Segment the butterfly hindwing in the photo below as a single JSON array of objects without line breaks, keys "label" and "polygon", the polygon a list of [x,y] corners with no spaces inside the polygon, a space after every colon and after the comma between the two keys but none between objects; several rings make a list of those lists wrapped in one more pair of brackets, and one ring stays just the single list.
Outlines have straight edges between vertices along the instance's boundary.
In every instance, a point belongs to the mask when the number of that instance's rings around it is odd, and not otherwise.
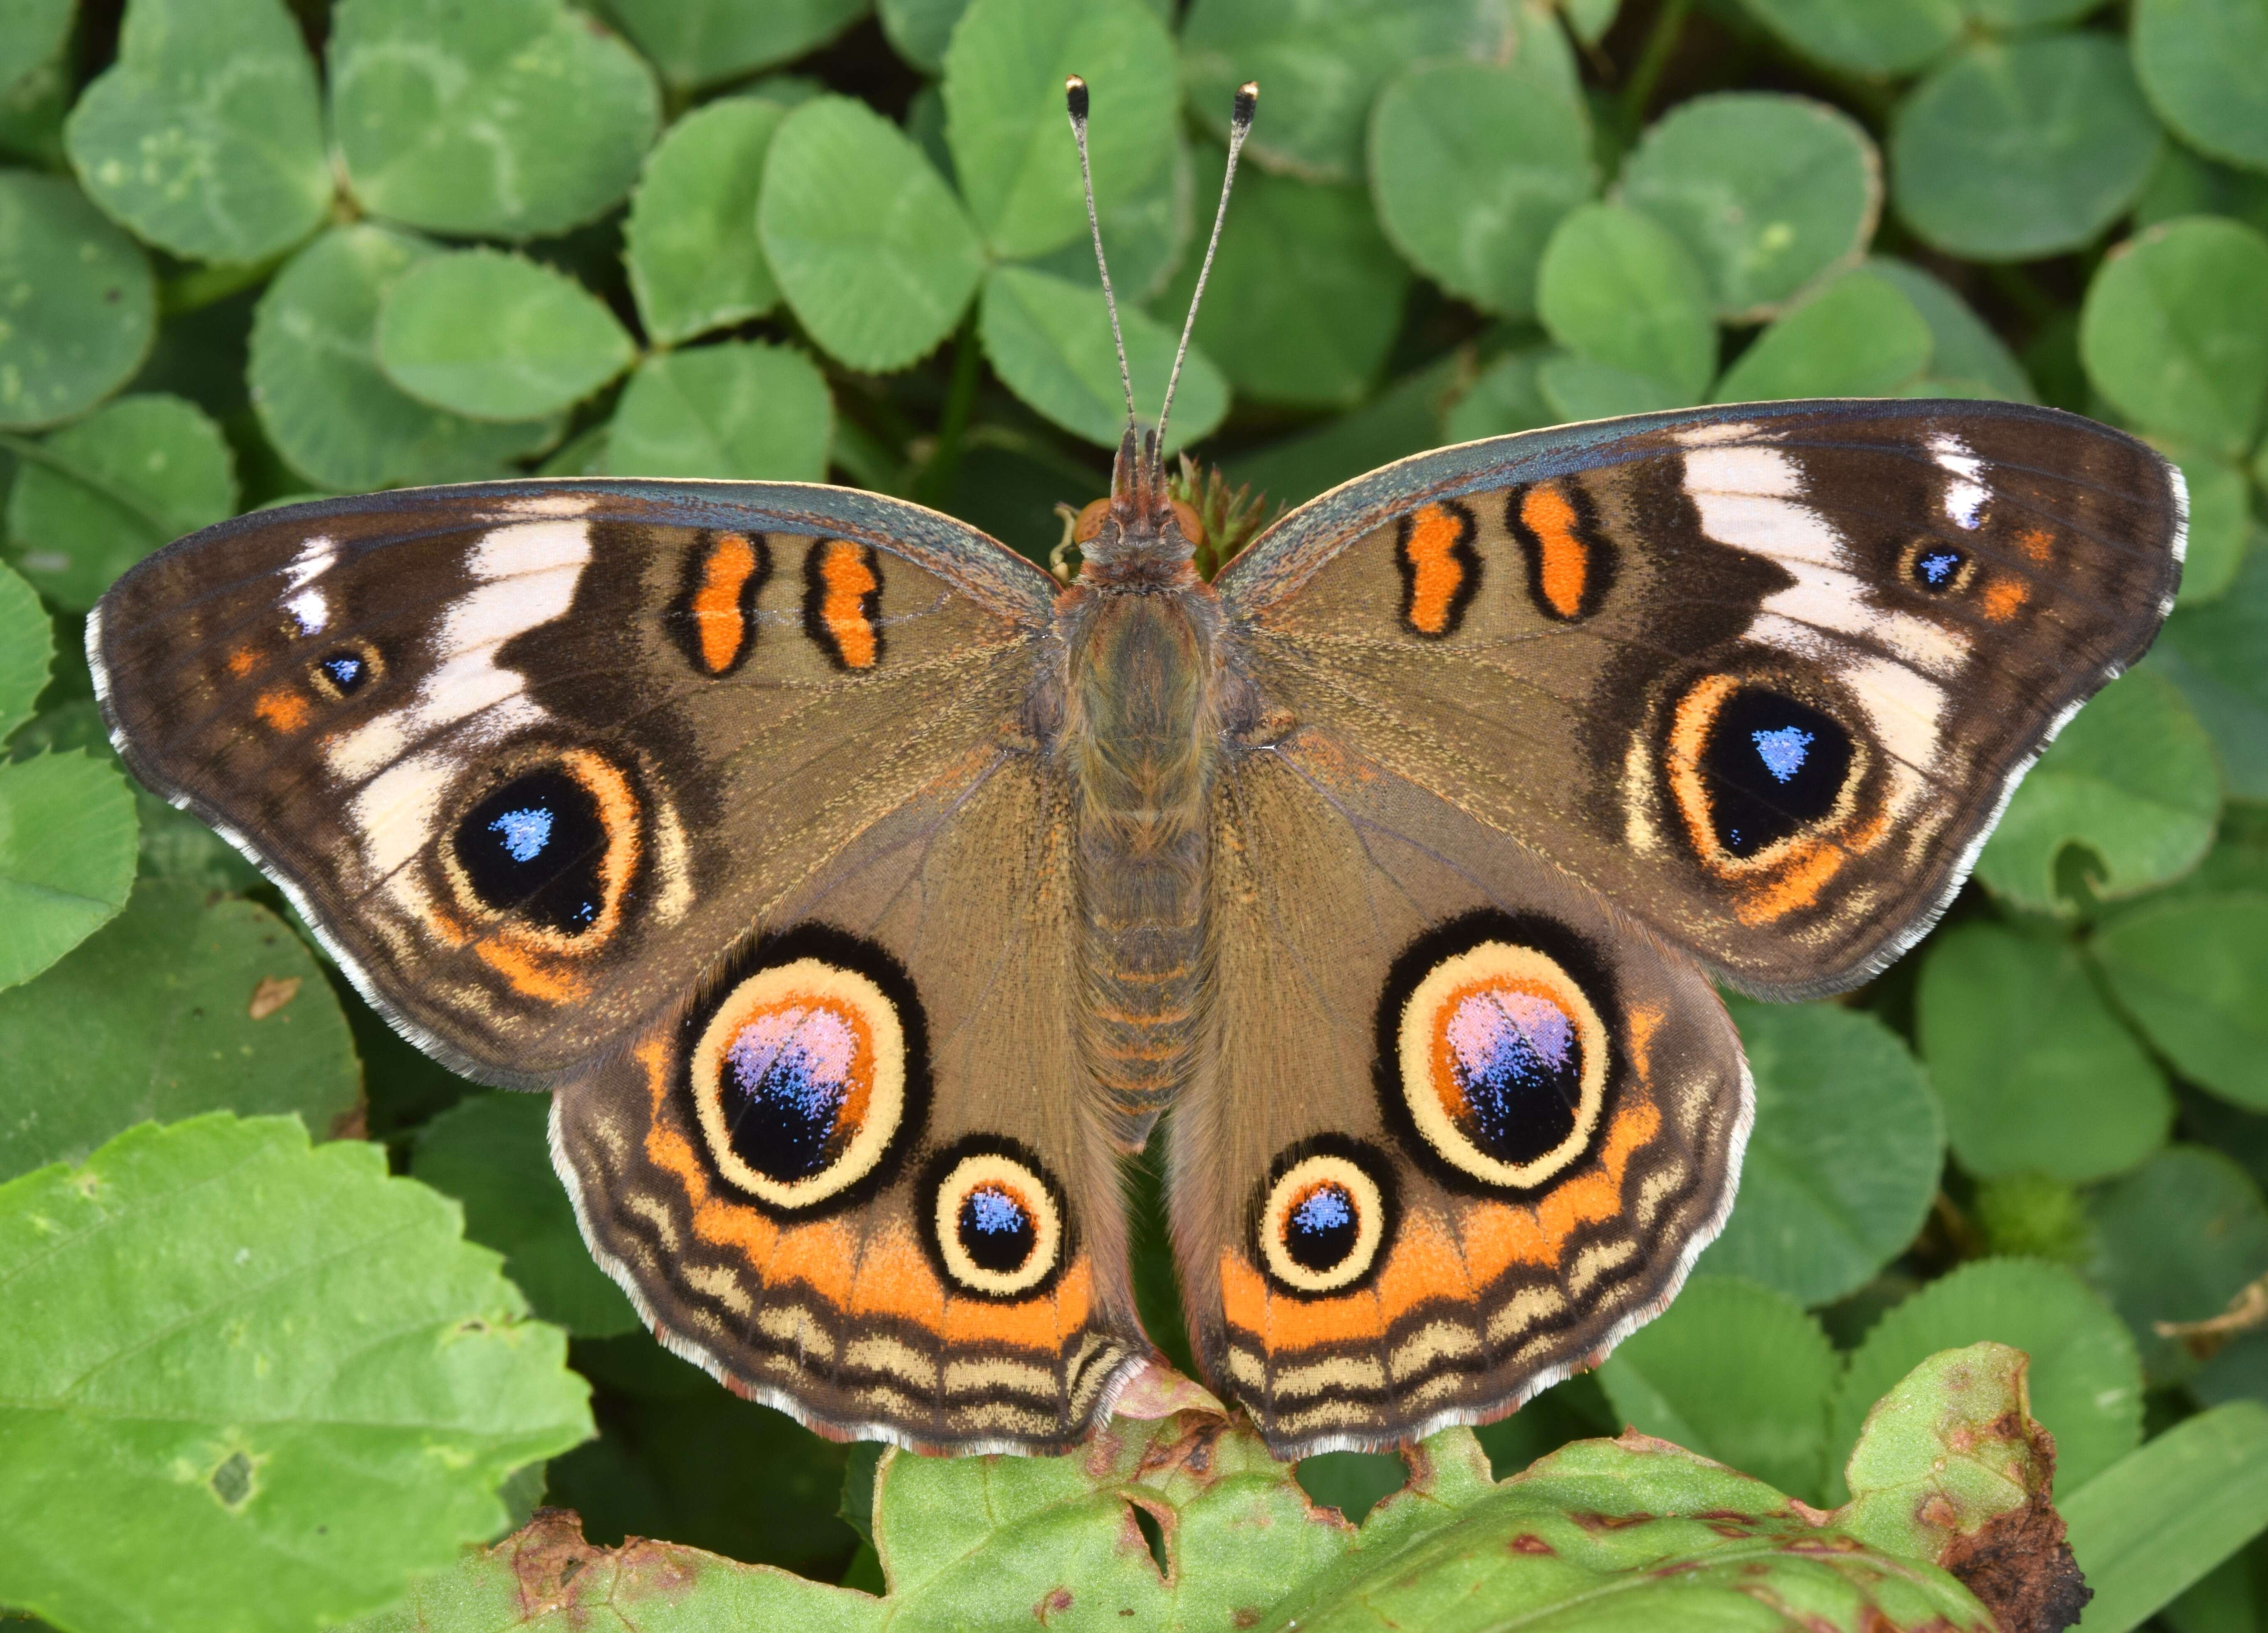
[{"label": "butterfly hindwing", "polygon": [[1210,1374],[1246,1406],[1278,1455],[1402,1443],[1444,1424],[1490,1418],[1593,1359],[1668,1301],[1730,1208],[1751,1110],[1745,1067],[1725,1009],[1697,967],[1531,852],[1311,727],[1225,764],[1216,805],[1216,1044],[1172,1121],[1172,1206],[1197,1343]]},{"label": "butterfly hindwing", "polygon": [[949,801],[919,801],[880,825],[853,861],[792,908],[786,925],[734,953],[681,1011],[643,1033],[615,1064],[556,1093],[553,1145],[592,1246],[669,1341],[733,1386],[840,1437],[880,1438],[932,1449],[1061,1451],[1082,1440],[1149,1347],[1134,1316],[1114,1159],[1076,1092],[1071,828],[1064,790],[1041,761],[1009,757]]},{"label": "butterfly hindwing", "polygon": [[1569,428],[1423,454],[1356,481],[1287,518],[1223,571],[1217,587],[1236,613],[1253,681],[1271,702],[1526,842],[1749,991],[1797,997],[1851,986],[1911,944],[1957,887],[2009,789],[2059,722],[2148,644],[2178,582],[2183,503],[2173,467],[2134,440],[2073,416],[1999,403],[1857,401],[1744,406]]}]

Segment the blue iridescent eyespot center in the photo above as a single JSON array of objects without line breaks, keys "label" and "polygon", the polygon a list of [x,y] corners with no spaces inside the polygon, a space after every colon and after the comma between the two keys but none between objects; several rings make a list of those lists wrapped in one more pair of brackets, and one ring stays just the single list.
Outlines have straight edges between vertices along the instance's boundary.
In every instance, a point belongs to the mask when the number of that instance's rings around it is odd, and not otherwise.
[{"label": "blue iridescent eyespot center", "polygon": [[1844,790],[1854,757],[1854,740],[1845,728],[1816,708],[1763,688],[1744,686],[1727,695],[1712,719],[1698,764],[1707,790],[1709,818],[1719,846],[1735,857],[1749,857],[1830,814]]},{"label": "blue iridescent eyespot center", "polygon": [[1455,1101],[1448,1109],[1455,1122],[1482,1152],[1498,1161],[1530,1162],[1558,1147],[1573,1130],[1581,1100],[1585,1062],[1575,1020],[1554,997],[1518,986],[1497,984],[1468,994],[1456,1000],[1443,1027]]},{"label": "blue iridescent eyespot center", "polygon": [[1751,739],[1768,772],[1779,783],[1787,783],[1801,769],[1815,734],[1790,725],[1777,729],[1751,732]]},{"label": "blue iridescent eyespot center", "polygon": [[1919,551],[1913,559],[1911,575],[1915,582],[1926,591],[1940,592],[1951,586],[1967,560],[1963,552],[1948,547],[1933,547]]},{"label": "blue iridescent eyespot center", "polygon": [[963,1197],[956,1212],[956,1232],[961,1247],[980,1269],[998,1274],[1011,1274],[1025,1267],[1037,1244],[1038,1225],[1027,1203],[1003,1182],[988,1181],[973,1187]]},{"label": "blue iridescent eyespot center", "polygon": [[1326,1272],[1342,1264],[1356,1248],[1361,1227],[1356,1201],[1345,1187],[1335,1181],[1321,1181],[1293,1199],[1284,1217],[1283,1238],[1285,1251],[1294,1262],[1311,1272]]},{"label": "blue iridescent eyespot center", "polygon": [[755,1015],[742,1025],[722,1055],[720,1088],[725,1120],[734,1151],[752,1169],[784,1183],[819,1173],[833,1164],[858,1126],[856,1090],[868,1070],[861,1034],[845,1015],[829,1007],[789,1004]]},{"label": "blue iridescent eyespot center", "polygon": [[559,769],[548,769],[516,777],[473,806],[457,824],[453,851],[474,893],[482,904],[496,911],[512,913],[559,933],[573,935],[590,928],[603,910],[605,892],[602,872],[609,842],[596,796],[584,783]]},{"label": "blue iridescent eyespot center", "polygon": [[357,690],[368,677],[368,665],[360,655],[342,651],[329,655],[319,660],[320,666],[337,691],[343,695],[350,695]]},{"label": "blue iridescent eyespot center", "polygon": [[504,812],[490,824],[490,831],[499,834],[505,851],[515,862],[526,863],[534,860],[549,841],[554,820],[551,811],[540,807],[524,807]]}]

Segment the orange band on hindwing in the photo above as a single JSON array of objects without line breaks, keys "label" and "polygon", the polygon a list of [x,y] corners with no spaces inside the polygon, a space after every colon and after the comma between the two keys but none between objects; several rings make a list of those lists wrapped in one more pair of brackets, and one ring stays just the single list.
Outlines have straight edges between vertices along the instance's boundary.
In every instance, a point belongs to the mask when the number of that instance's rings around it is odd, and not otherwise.
[{"label": "orange band on hindwing", "polygon": [[1405,629],[1426,639],[1442,639],[1454,633],[1480,586],[1483,563],[1473,543],[1476,524],[1470,511],[1462,505],[1446,502],[1428,504],[1400,519],[1395,559],[1403,581],[1401,618]]},{"label": "orange band on hindwing", "polygon": [[806,558],[805,627],[807,634],[838,669],[871,670],[881,661],[884,641],[879,618],[882,577],[877,551],[842,540],[828,540],[816,542]]},{"label": "orange band on hindwing", "polygon": [[694,668],[714,678],[731,673],[747,662],[755,644],[757,597],[770,573],[770,552],[762,536],[733,533],[702,533],[688,555],[681,587],[665,622]]},{"label": "orange band on hindwing", "polygon": [[1529,598],[1538,612],[1555,622],[1573,622],[1594,614],[1611,585],[1614,552],[1589,517],[1587,501],[1573,482],[1545,481],[1512,490],[1506,507],[1506,526],[1524,548]]}]

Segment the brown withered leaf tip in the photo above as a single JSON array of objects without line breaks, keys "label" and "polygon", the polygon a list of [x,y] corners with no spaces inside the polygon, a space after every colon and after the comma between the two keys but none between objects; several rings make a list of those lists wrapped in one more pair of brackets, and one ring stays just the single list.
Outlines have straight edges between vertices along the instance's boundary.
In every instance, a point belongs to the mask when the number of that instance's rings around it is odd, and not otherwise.
[{"label": "brown withered leaf tip", "polygon": [[1994,1422],[1988,1432],[1997,1438],[2028,1438],[2041,1470],[2038,1485],[2022,1507],[2002,1513],[1971,1533],[1954,1534],[1937,1562],[1990,1609],[2003,1633],[2058,1633],[2076,1624],[2094,1590],[2087,1586],[2066,1536],[2066,1523],[2049,1501],[2056,1458],[2053,1435],[2036,1422],[2013,1410]]},{"label": "brown withered leaf tip", "polygon": [[1967,1534],[1954,1539],[1942,1564],[1991,1610],[2004,1633],[2057,1633],[2075,1624],[2094,1592],[2087,1586],[2066,1537],[2065,1522],[2045,1501],[2036,1498]]}]

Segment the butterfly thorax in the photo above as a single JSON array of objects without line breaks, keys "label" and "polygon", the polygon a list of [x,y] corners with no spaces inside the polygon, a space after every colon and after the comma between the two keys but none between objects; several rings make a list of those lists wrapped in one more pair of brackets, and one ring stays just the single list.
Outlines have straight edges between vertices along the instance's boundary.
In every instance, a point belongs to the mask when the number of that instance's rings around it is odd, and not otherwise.
[{"label": "butterfly thorax", "polygon": [[1116,1136],[1133,1149],[1189,1073],[1205,962],[1206,812],[1219,732],[1214,702],[1219,604],[1190,567],[1192,545],[1129,433],[1109,507],[1089,541],[1080,580],[1059,600],[1057,617],[1066,658],[1065,710],[1059,746],[1078,795],[1082,974],[1089,997],[1083,1045]]}]

